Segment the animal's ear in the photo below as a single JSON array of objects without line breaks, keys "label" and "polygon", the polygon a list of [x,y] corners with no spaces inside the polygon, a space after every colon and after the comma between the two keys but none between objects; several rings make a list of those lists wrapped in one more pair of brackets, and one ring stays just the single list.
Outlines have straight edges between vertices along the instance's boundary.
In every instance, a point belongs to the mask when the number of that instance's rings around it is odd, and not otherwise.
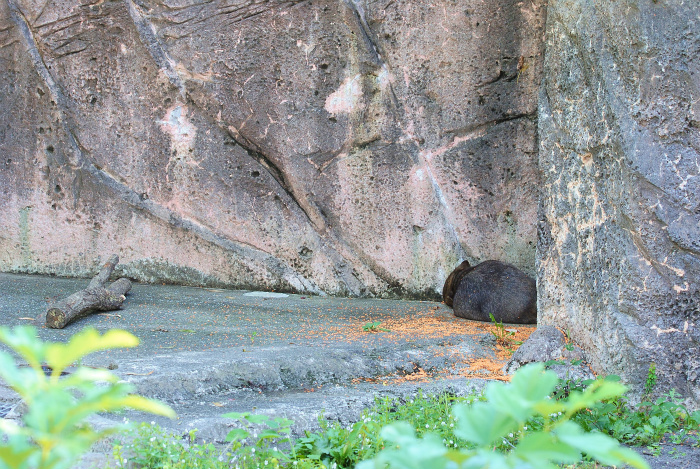
[{"label": "animal's ear", "polygon": [[463,269],[471,267],[469,261],[465,260],[459,265],[459,268]]}]

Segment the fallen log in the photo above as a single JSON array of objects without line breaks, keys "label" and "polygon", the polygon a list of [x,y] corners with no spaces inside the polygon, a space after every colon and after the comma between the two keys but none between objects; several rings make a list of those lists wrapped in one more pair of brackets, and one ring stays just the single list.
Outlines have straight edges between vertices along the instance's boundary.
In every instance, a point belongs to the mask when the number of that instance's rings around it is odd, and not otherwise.
[{"label": "fallen log", "polygon": [[120,309],[127,293],[131,288],[131,282],[125,278],[121,278],[105,288],[105,285],[119,261],[118,255],[112,255],[99,272],[91,281],[88,287],[52,304],[48,309],[37,318],[38,324],[45,323],[46,327],[58,329],[63,328],[68,324],[95,311],[110,311]]}]

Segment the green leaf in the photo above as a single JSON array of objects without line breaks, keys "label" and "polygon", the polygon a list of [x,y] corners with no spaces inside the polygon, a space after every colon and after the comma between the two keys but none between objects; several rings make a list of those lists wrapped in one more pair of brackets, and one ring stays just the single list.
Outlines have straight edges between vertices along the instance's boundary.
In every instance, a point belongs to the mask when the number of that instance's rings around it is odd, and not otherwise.
[{"label": "green leaf", "polygon": [[618,382],[601,380],[596,380],[585,389],[583,393],[576,391],[571,393],[566,404],[566,411],[571,414],[583,409],[595,406],[598,402],[621,396],[626,391],[626,387]]},{"label": "green leaf", "polygon": [[508,414],[488,402],[478,402],[469,407],[462,404],[456,404],[453,408],[453,414],[457,419],[457,424],[454,432],[456,436],[478,445],[482,445],[487,446],[501,440],[503,436],[515,431],[519,428],[519,422],[514,419]]},{"label": "green leaf", "polygon": [[405,422],[398,422],[385,426],[380,432],[380,437],[385,440],[389,441],[398,445],[402,446],[413,443],[417,440],[413,426]]},{"label": "green leaf", "polygon": [[558,381],[557,375],[552,372],[544,372],[541,364],[523,366],[522,372],[516,373],[510,384],[496,383],[490,383],[485,391],[485,395],[491,405],[502,413],[506,413],[522,425],[535,413],[535,404],[546,399],[553,391]]},{"label": "green leaf", "polygon": [[554,390],[559,380],[554,372],[548,371],[544,371],[544,366],[540,363],[534,363],[522,367],[513,377],[509,386],[519,396],[530,401],[536,401],[546,399]]},{"label": "green leaf", "polygon": [[0,445],[0,467],[11,469],[28,469],[33,466],[31,463],[32,456],[36,456],[36,452],[34,448],[31,447],[27,444],[20,446],[19,447],[16,442],[14,445],[8,445],[4,446]]},{"label": "green leaf", "polygon": [[556,428],[555,433],[559,440],[584,453],[606,465],[621,465],[623,462],[629,464],[638,469],[649,469],[649,465],[638,455],[632,451],[625,448],[621,447],[618,441],[606,435],[599,433],[586,433],[576,424],[572,422],[564,422]]},{"label": "green leaf", "polygon": [[245,419],[246,416],[251,414],[247,413],[231,412],[229,413],[223,414],[222,417],[236,420],[240,420]]},{"label": "green leaf", "polygon": [[265,429],[260,432],[258,436],[259,440],[268,439],[275,439],[280,438],[283,436],[275,430],[271,429]]},{"label": "green leaf", "polygon": [[237,441],[244,440],[250,436],[250,433],[243,429],[237,428],[232,430],[228,433],[226,437],[226,441],[231,442]]},{"label": "green leaf", "polygon": [[[383,460],[378,457],[376,458],[362,461],[358,463],[355,467],[355,469],[386,469],[386,465]],[[308,459],[314,459],[312,456]]]},{"label": "green leaf", "polygon": [[[383,451],[378,459],[384,463],[384,464],[374,467],[382,467],[386,463],[390,468],[403,469],[441,469],[449,466],[449,460],[445,457],[448,452],[437,437],[434,435],[427,435],[422,439],[416,439],[412,443],[403,445],[398,450],[387,450]],[[408,433],[402,428],[396,435],[401,439],[407,437]]]},{"label": "green leaf", "polygon": [[[60,377],[61,371],[67,366],[94,351],[126,346],[134,346],[139,342],[133,335],[125,331],[113,330],[101,335],[93,329],[87,329],[73,336],[67,344],[57,343],[44,343],[37,338],[35,328],[18,327],[11,330],[0,327],[0,339],[23,357],[32,366],[17,368],[9,355],[0,352],[0,376],[18,392],[27,405],[27,410],[23,416],[24,427],[15,426],[5,419],[0,419],[0,431],[8,436],[7,440],[0,443],[0,469],[10,457],[14,461],[8,466],[14,468],[68,469],[74,467],[74,461],[102,437],[114,432],[113,427],[96,433],[84,420],[97,411],[114,411],[129,408],[173,417],[174,411],[162,403],[131,394],[131,384],[117,382],[116,376],[106,370],[92,369],[82,367],[64,378]],[[48,379],[40,365],[45,361],[54,369]]]},{"label": "green leaf", "polygon": [[290,427],[295,421],[285,418],[281,417],[276,417],[267,422],[268,427],[278,429],[281,431],[290,431]]},{"label": "green leaf", "polygon": [[580,451],[556,439],[550,434],[543,432],[536,432],[528,434],[519,441],[517,447],[512,453],[513,456],[532,463],[535,466],[544,462],[571,463],[580,461],[581,457]]},{"label": "green leaf", "polygon": [[46,386],[46,377],[40,367],[35,368],[21,367],[17,367],[13,358],[8,354],[4,352],[0,352],[0,377],[11,387],[20,394],[34,395],[32,394],[39,392]]},{"label": "green leaf", "polygon": [[256,424],[260,424],[267,423],[270,419],[271,418],[265,415],[252,414],[248,414],[244,417],[250,422]]},{"label": "green leaf", "polygon": [[86,328],[74,335],[67,344],[57,343],[52,343],[47,346],[46,353],[46,363],[53,368],[53,374],[59,374],[67,367],[93,352],[98,351],[126,347],[135,347],[140,341],[132,334],[123,330],[109,330],[104,335],[100,335],[98,331],[93,328]]},{"label": "green leaf", "polygon": [[541,401],[533,403],[533,408],[535,412],[543,417],[548,418],[550,415],[559,413],[560,412],[565,412],[567,409],[566,405],[561,402],[554,399],[546,399]]},{"label": "green leaf", "polygon": [[[175,411],[167,405],[155,400],[136,395],[129,395],[114,403],[120,407],[124,407],[142,411],[157,415],[159,415],[173,419],[176,415]],[[116,410],[116,408],[113,404],[113,409]]]},{"label": "green leaf", "polygon": [[83,367],[79,367],[73,372],[61,378],[60,381],[62,387],[68,388],[81,385],[81,383],[105,382],[110,383],[116,383],[120,380],[116,375],[108,370]]},{"label": "green leaf", "polygon": [[[461,469],[482,469],[486,468],[491,469],[512,469],[512,466],[508,462],[507,457],[498,452],[491,451],[484,449],[478,449],[474,454],[461,465]],[[544,467],[539,467],[535,469],[548,469]]]},{"label": "green leaf", "polygon": [[35,368],[39,368],[44,359],[46,352],[46,345],[37,338],[36,329],[30,326],[18,326],[11,330],[5,327],[0,327],[0,341],[6,344],[16,352],[31,366]]}]

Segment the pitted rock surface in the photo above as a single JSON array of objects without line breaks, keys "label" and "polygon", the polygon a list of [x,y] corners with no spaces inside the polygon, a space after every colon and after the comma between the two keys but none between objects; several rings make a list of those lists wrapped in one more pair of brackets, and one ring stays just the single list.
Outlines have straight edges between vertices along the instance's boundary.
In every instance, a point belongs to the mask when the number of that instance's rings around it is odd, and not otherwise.
[{"label": "pitted rock surface", "polygon": [[691,407],[700,407],[700,351],[697,332],[700,325],[700,99],[700,30],[697,26],[697,5],[679,0],[663,1],[551,0],[548,8],[544,81],[540,101],[540,162],[543,178],[538,247],[538,307],[540,323],[558,326],[585,349],[596,372],[619,375],[637,391],[642,391],[651,362],[655,363],[660,393],[674,388],[688,398]]},{"label": "pitted rock surface", "polygon": [[103,2],[59,0],[46,5],[24,0],[0,1],[0,94],[3,100],[0,146],[0,271],[86,276],[113,251],[121,256],[120,274],[142,281],[359,296],[437,298],[443,281],[458,260],[502,259],[534,273],[537,172],[537,92],[541,75],[545,1],[496,0],[469,5],[447,1],[297,1],[173,2],[142,0]]},{"label": "pitted rock surface", "polygon": [[514,374],[518,368],[529,363],[539,362],[547,364],[547,369],[554,371],[561,380],[570,380],[595,379],[595,375],[591,372],[584,353],[579,347],[573,344],[567,345],[564,334],[555,327],[545,325],[537,328],[530,336],[515,352],[503,369],[508,374]]}]

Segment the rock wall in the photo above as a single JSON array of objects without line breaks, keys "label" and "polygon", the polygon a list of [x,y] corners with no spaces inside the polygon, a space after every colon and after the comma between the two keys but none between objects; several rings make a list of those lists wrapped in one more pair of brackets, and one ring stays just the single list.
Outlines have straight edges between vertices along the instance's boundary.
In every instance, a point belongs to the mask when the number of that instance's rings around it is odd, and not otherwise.
[{"label": "rock wall", "polygon": [[435,1],[158,0],[72,1],[0,0],[0,167],[0,270],[85,276],[112,252],[120,254],[123,274],[139,280],[350,295],[437,297],[445,277],[462,260],[501,259],[534,273],[537,208],[537,96],[541,72],[545,9],[543,1],[495,0],[477,4],[441,0]]},{"label": "rock wall", "polygon": [[588,351],[598,372],[619,374],[640,391],[651,363],[655,362],[661,391],[673,387],[689,397],[694,406],[700,406],[700,226],[700,29],[697,3],[680,0],[550,0],[548,11],[543,89],[540,101],[540,159],[543,181],[538,242],[538,302],[540,322],[560,326]]}]

